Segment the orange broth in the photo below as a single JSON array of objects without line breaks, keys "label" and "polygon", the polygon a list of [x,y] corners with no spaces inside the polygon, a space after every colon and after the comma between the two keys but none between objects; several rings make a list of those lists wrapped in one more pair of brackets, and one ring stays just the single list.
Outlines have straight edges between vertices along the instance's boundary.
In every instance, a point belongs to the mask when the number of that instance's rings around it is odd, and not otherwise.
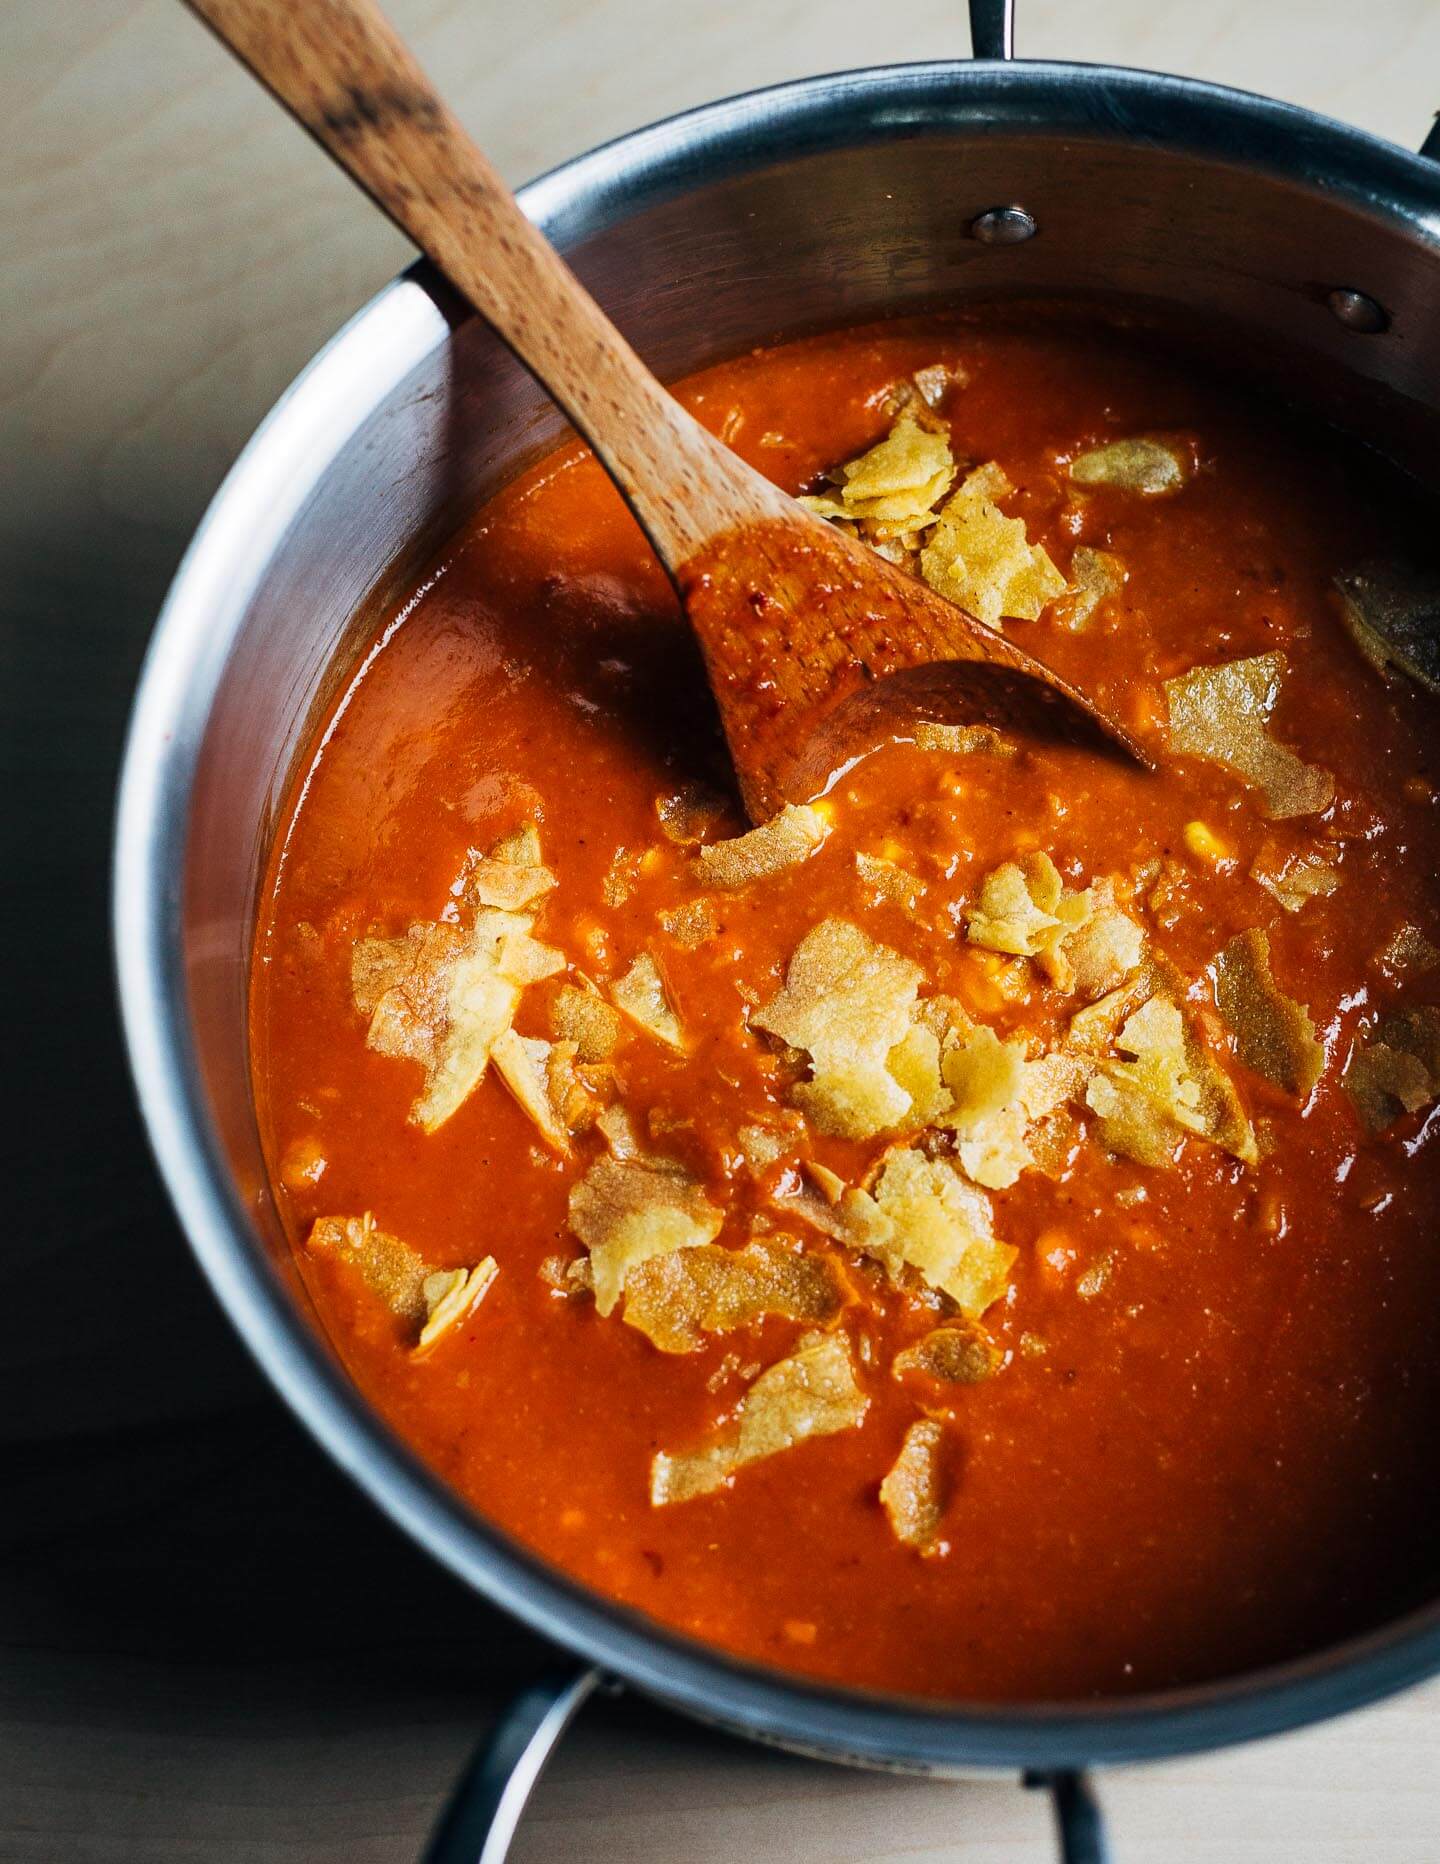
[{"label": "orange broth", "polygon": [[[1192,1683],[1295,1656],[1381,1620],[1434,1586],[1440,1535],[1433,1443],[1440,1398],[1440,1278],[1432,1108],[1367,1133],[1341,1083],[1349,1047],[1378,1009],[1440,1000],[1440,971],[1396,980],[1378,957],[1402,923],[1436,932],[1437,844],[1434,700],[1367,667],[1339,625],[1331,578],[1357,558],[1394,549],[1418,521],[1377,463],[1123,332],[990,313],[855,331],[760,351],[682,384],[685,405],[788,491],[801,492],[886,433],[886,392],[919,367],[961,364],[967,378],[946,403],[957,461],[1001,461],[1015,491],[1003,502],[1064,571],[1081,543],[1123,559],[1126,585],[1077,630],[1055,608],[1006,630],[1157,746],[1154,777],[1074,748],[1035,746],[1008,760],[888,746],[834,785],[829,839],[807,860],[716,901],[718,935],[688,950],[664,933],[657,916],[700,895],[688,849],[660,833],[655,801],[693,780],[729,780],[703,676],[668,583],[602,472],[574,445],[524,473],[473,517],[416,599],[369,620],[376,644],[304,756],[265,892],[253,968],[253,1074],[274,1179],[302,1272],[333,1344],[368,1400],[483,1515],[594,1589],[737,1655],[848,1684],[974,1700],[1101,1697]],[[742,1467],[713,1495],[652,1507],[650,1459],[704,1438],[807,1329],[777,1316],[675,1355],[541,1275],[546,1259],[584,1255],[567,1224],[567,1195],[603,1143],[581,1131],[568,1158],[549,1150],[493,1070],[434,1133],[410,1122],[420,1066],[370,1049],[350,984],[355,941],[439,918],[466,858],[529,820],[556,879],[534,933],[602,986],[652,949],[690,1045],[682,1055],[628,1028],[614,1065],[641,1135],[697,1175],[736,1244],[809,1158],[860,1184],[886,1145],[808,1133],[768,1175],[748,1168],[735,1136],[748,1122],[783,1119],[796,1065],[747,1023],[818,920],[848,918],[1001,1033],[1051,1042],[1075,1006],[1025,968],[966,943],[963,911],[986,872],[1030,849],[1048,850],[1070,887],[1172,861],[1163,910],[1134,906],[1149,943],[1197,985],[1191,1001],[1263,1142],[1254,1166],[1194,1137],[1162,1168],[1110,1156],[1082,1118],[1068,1163],[992,1192],[997,1233],[1017,1249],[1006,1292],[983,1316],[1004,1363],[986,1380],[942,1391],[891,1375],[893,1355],[937,1323],[937,1305],[864,1262],[845,1264],[858,1295],[842,1316],[868,1406],[862,1423]],[[1189,667],[1283,649],[1290,659],[1273,734],[1337,780],[1325,814],[1268,820],[1260,793],[1220,763],[1163,756],[1164,681]],[[1204,991],[1206,968],[1229,938],[1265,928],[1277,982],[1308,1007],[1326,1056],[1318,1087],[1302,1102],[1242,1066]],[[302,1245],[316,1218],[364,1211],[434,1266],[499,1265],[485,1298],[431,1352],[346,1263]],[[943,1422],[951,1461],[942,1543],[927,1556],[897,1541],[877,1493],[911,1423],[923,1414]],[[1201,467],[1181,492],[1158,498],[1068,484],[1065,461],[1116,434],[1183,433]],[[1249,876],[1252,863],[1321,849],[1342,883],[1291,914]],[[926,885],[920,910],[883,897],[856,872],[855,854],[896,851]],[[527,988],[514,1027],[544,1037],[555,979]],[[1186,845],[1199,820],[1226,851],[1219,868]],[[634,887],[622,904],[604,903],[611,873]],[[836,1247],[786,1223],[800,1247]],[[733,800],[718,835],[745,828]]]}]

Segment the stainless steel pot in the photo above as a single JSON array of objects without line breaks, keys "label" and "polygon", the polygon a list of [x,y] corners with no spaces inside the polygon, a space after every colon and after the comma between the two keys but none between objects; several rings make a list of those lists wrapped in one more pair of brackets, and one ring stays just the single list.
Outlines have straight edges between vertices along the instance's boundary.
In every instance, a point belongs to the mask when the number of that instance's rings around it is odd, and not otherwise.
[{"label": "stainless steel pot", "polygon": [[[1250,1739],[1352,1708],[1440,1669],[1440,1605],[1299,1663],[1179,1693],[1106,1704],[954,1707],[826,1688],[728,1660],[577,1587],[473,1514],[427,1472],[357,1395],[308,1316],[267,1185],[252,1106],[246,1043],[247,966],[260,876],[288,776],[316,708],[359,650],[351,622],[362,601],[436,546],[459,516],[560,435],[560,418],[516,363],[421,266],[395,282],[340,332],[278,404],[227,479],[184,559],[154,636],[134,712],[119,801],[114,901],[120,989],[132,1065],[156,1154],[202,1269],[270,1379],[327,1450],[412,1537],[480,1591],[574,1653],[584,1666],[519,1703],[436,1835],[434,1859],[499,1858],[550,1744],[601,1673],[701,1719],[792,1749],[859,1765],[941,1772],[1004,1768],[1055,1782],[1069,1856],[1100,1856],[1102,1842],[1082,1770]],[[526,189],[521,200],[652,366],[668,377],[805,329],[1002,293],[1102,294],[1180,315],[1268,378],[1423,471],[1440,424],[1440,171],[1431,161],[1296,108],[1180,79],[1087,65],[1010,63],[1008,5],[975,0],[976,61],[886,68],[799,82],[693,111],[579,158]]]}]

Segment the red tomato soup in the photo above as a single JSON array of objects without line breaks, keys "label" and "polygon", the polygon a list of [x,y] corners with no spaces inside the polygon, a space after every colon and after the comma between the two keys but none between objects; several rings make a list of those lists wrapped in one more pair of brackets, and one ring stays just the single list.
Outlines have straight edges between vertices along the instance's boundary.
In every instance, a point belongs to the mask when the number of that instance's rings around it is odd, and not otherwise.
[{"label": "red tomato soup", "polygon": [[699,663],[670,588],[615,492],[583,449],[561,449],[481,509],[410,598],[368,618],[374,644],[303,758],[264,892],[252,977],[253,1075],[274,1181],[302,1273],[337,1352],[376,1410],[477,1510],[586,1585],[731,1653],[846,1684],[978,1700],[1095,1697],[1184,1685],[1296,1656],[1421,1600],[1437,1572],[1440,1255],[1434,1227],[1440,1052],[1435,726],[1408,572],[1428,517],[1380,463],[1135,336],[1059,317],[990,312],[767,348],[682,384],[685,405],[778,484],[1041,657],[1127,724],[1155,756],[1155,775],[1083,749],[923,725],[748,837]]}]

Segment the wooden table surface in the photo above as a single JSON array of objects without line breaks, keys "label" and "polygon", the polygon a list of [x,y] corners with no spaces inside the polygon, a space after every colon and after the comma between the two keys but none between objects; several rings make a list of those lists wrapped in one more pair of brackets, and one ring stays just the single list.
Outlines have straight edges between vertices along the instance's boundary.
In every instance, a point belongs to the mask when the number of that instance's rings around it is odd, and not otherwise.
[{"label": "wooden table surface", "polygon": [[[544,1650],[437,1571],[360,1501],[269,1395],[196,1277],[153,1176],[126,1087],[113,1010],[104,914],[111,794],[125,710],[150,623],[190,529],[253,424],[316,346],[407,258],[404,247],[170,0],[9,0],[0,18],[0,278],[0,722],[10,1114],[2,1138],[11,1211],[0,1279],[0,1858],[71,1864],[411,1859],[448,1780],[508,1689],[546,1660]],[[862,0],[589,0],[395,0],[394,10],[507,175],[517,180],[609,135],[707,97],[820,68],[964,53],[960,0],[877,7]],[[958,1786],[847,1773],[729,1743],[634,1703],[590,1707],[540,1790],[516,1854],[523,1859],[1041,1860],[1051,1856],[1045,1807],[1008,1782]],[[1119,1859],[1419,1863],[1440,1858],[1440,1686],[1295,1738],[1105,1780]],[[1021,1],[1021,50],[1175,69],[1297,99],[1417,146],[1440,99],[1440,9],[1435,0],[1214,0],[1204,8],[1170,0]]]}]

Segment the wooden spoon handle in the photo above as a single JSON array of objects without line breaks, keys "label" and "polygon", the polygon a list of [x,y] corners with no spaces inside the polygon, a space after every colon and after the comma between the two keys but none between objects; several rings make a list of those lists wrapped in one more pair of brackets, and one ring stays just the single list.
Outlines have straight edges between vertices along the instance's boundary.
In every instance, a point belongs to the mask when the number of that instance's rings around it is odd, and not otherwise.
[{"label": "wooden spoon handle", "polygon": [[746,515],[778,515],[789,503],[703,429],[667,394],[520,208],[502,180],[439,97],[395,30],[372,0],[186,0],[188,4],[343,168],[461,291],[544,385],[605,462],[666,565],[675,572],[713,536]]}]

